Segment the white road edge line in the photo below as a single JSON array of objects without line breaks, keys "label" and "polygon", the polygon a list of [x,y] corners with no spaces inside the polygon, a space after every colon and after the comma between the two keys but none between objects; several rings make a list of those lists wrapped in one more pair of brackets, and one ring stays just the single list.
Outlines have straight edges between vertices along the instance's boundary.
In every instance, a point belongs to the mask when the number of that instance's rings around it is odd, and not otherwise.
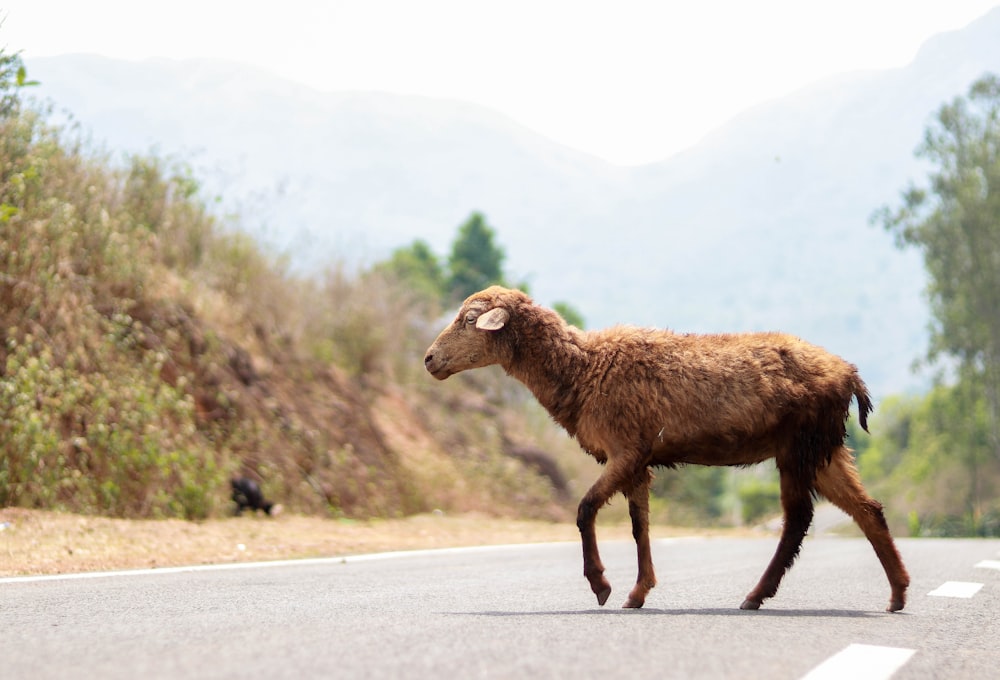
[{"label": "white road edge line", "polygon": [[914,655],[917,650],[861,644],[852,644],[827,659],[804,676],[801,680],[842,680],[847,677],[856,680],[887,680]]},{"label": "white road edge line", "polygon": [[936,589],[928,593],[929,596],[963,598],[971,598],[983,587],[983,583],[947,581]]},{"label": "white road edge line", "polygon": [[[293,566],[303,566],[345,564],[399,558],[484,552],[547,545],[577,545],[577,542],[569,541],[564,542],[508,544],[397,551],[330,557],[247,562],[219,563],[215,564],[152,568],[39,575],[0,577],[0,584],[27,583],[66,580],[80,580],[100,578],[156,575]],[[696,540],[701,540],[698,536],[655,539],[657,543],[669,543]]]},{"label": "white road edge line", "polygon": [[323,565],[343,564],[406,557],[416,557],[437,554],[454,554],[522,547],[524,545],[540,545],[538,544],[516,544],[512,545],[482,546],[386,552],[332,557],[294,559],[265,561],[223,563],[200,565],[87,572],[26,576],[17,576],[0,578],[0,584],[9,583],[25,583],[46,581],[69,580],[130,576],[158,575],[213,571],[266,568],[271,567]]},{"label": "white road edge line", "polygon": [[983,560],[973,566],[976,568],[982,568],[1000,570],[1000,560]]}]

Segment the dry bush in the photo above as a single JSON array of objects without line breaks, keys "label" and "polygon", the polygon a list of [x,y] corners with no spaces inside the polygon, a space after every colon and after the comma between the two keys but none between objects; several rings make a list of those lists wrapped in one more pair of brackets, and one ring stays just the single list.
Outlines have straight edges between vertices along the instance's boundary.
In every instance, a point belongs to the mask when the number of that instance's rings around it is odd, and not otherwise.
[{"label": "dry bush", "polygon": [[[386,274],[337,266],[321,281],[290,275],[286,260],[269,257],[247,236],[221,222],[207,210],[186,167],[153,157],[135,157],[118,166],[29,110],[0,119],[0,449],[0,504],[132,517],[206,517],[226,512],[230,474],[249,474],[262,482],[266,494],[295,510],[339,516],[399,516],[432,509],[477,510],[497,515],[553,517],[562,512],[547,481],[510,454],[510,446],[524,441],[522,417],[498,418],[479,409],[480,391],[503,412],[503,394],[488,386],[467,385],[456,403],[444,404],[424,395],[423,354],[442,310]],[[411,439],[396,437],[403,428],[428,444],[414,453]]]}]

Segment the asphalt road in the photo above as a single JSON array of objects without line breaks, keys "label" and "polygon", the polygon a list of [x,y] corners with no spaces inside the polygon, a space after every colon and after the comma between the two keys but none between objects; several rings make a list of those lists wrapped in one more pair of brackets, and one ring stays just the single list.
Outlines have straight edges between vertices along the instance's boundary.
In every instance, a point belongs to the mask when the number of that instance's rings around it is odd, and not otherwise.
[{"label": "asphalt road", "polygon": [[[667,539],[653,543],[659,581],[642,610],[619,610],[635,577],[634,546],[625,542],[601,543],[614,590],[606,608],[598,607],[582,575],[580,548],[574,544],[519,546],[298,562],[235,568],[169,570],[68,578],[0,579],[0,678],[470,678],[763,678],[779,680],[829,675],[859,680],[887,677],[901,663],[892,678],[988,678],[1000,672],[1000,540],[903,540],[899,546],[913,578],[907,610],[896,615],[883,612],[890,591],[874,554],[863,539],[809,538],[777,596],[756,613],[737,609],[772,555],[776,538],[760,539]],[[928,595],[947,582],[983,584],[967,597]],[[830,666],[862,652],[851,671]]]}]

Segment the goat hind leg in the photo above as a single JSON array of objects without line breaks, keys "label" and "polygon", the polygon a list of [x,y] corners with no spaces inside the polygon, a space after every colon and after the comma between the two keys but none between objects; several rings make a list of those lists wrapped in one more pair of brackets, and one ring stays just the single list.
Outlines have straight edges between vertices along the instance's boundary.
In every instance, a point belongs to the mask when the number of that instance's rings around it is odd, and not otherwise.
[{"label": "goat hind leg", "polygon": [[790,568],[798,554],[813,517],[813,504],[809,485],[801,482],[800,478],[784,471],[780,471],[781,499],[784,515],[783,528],[775,554],[755,588],[747,595],[740,608],[744,610],[758,610],[764,600],[774,596],[786,571]]},{"label": "goat hind leg", "polygon": [[891,597],[886,610],[892,612],[904,609],[909,581],[909,576],[889,531],[880,503],[869,496],[863,488],[850,452],[846,447],[840,447],[834,454],[829,465],[819,470],[816,479],[817,491],[853,518],[873,547],[882,565],[891,586]]}]

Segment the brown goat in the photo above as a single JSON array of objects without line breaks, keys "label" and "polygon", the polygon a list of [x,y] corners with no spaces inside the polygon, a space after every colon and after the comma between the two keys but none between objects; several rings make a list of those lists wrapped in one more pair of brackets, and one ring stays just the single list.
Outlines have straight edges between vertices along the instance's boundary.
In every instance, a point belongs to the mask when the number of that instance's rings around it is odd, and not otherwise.
[{"label": "brown goat", "polygon": [[638,556],[638,579],[623,607],[639,608],[656,582],[648,537],[650,467],[688,464],[744,466],[774,458],[779,472],[784,525],[775,554],[760,580],[743,601],[741,609],[756,609],[777,591],[781,579],[796,557],[813,518],[813,494],[820,494],[851,515],[875,549],[892,587],[887,611],[903,609],[909,577],[886,525],[880,504],[867,495],[860,482],[850,450],[843,445],[851,397],[858,399],[860,425],[867,430],[867,416],[872,407],[869,395],[854,366],[820,348],[783,333],[687,335],[621,326],[587,333],[565,323],[556,312],[536,305],[524,292],[494,286],[468,297],[455,319],[436,339],[425,355],[426,369],[439,381],[464,370],[496,364],[527,386],[551,415],[591,455],[607,467],[579,504],[577,522],[582,538],[584,574],[602,606],[612,592],[598,550],[594,523],[598,510],[620,491],[627,499]]}]

